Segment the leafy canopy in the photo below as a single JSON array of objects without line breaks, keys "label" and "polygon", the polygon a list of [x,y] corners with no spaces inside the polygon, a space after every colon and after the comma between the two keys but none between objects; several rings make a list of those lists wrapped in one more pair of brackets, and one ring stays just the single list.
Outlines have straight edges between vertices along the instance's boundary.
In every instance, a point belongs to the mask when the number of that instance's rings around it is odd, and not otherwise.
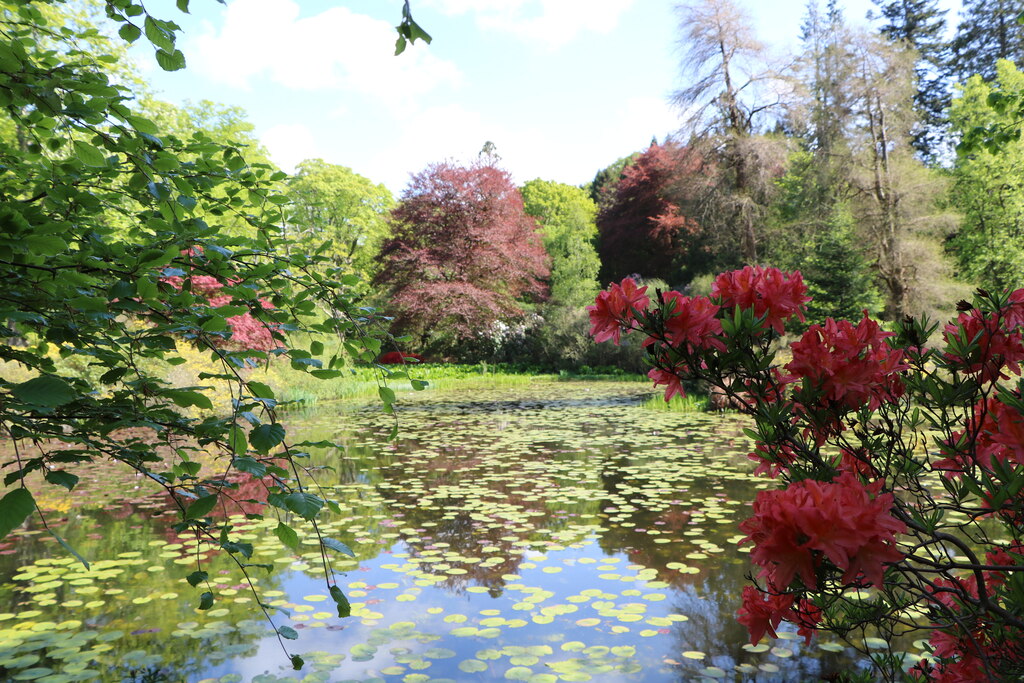
[{"label": "leafy canopy", "polygon": [[[119,56],[95,51],[96,29],[66,20],[58,3],[0,3],[0,262],[0,396],[0,435],[11,443],[17,458],[3,469],[7,492],[0,500],[0,533],[13,531],[38,510],[33,492],[46,485],[75,489],[79,470],[107,458],[163,486],[178,515],[176,531],[207,540],[234,559],[243,574],[251,571],[252,546],[239,538],[224,512],[235,497],[242,474],[258,478],[265,491],[262,513],[277,516],[286,530],[295,518],[308,521],[324,552],[324,576],[342,617],[349,605],[333,580],[329,552],[347,552],[343,544],[321,536],[315,521],[321,509],[338,507],[313,490],[302,464],[303,451],[318,444],[294,443],[277,417],[278,402],[270,388],[254,379],[253,366],[282,361],[323,380],[339,377],[342,357],[325,357],[321,335],[341,335],[352,357],[372,361],[380,347],[368,313],[353,306],[350,289],[357,279],[314,250],[287,250],[280,230],[289,198],[276,190],[286,175],[264,163],[252,163],[239,148],[204,135],[169,135],[138,108],[130,84],[108,68]],[[128,43],[146,36],[164,70],[183,69],[186,58],[176,47],[177,25],[150,15],[142,4],[126,0],[107,0],[105,10]],[[179,386],[166,379],[188,345],[208,354],[215,369],[200,375],[198,385]],[[270,343],[257,347],[235,334],[230,320],[247,315]],[[194,587],[208,584],[201,564],[188,579]],[[315,339],[305,348],[291,343],[297,330]],[[208,586],[199,601],[200,609],[209,609],[215,600]],[[305,531],[292,528],[279,534],[283,541]]]}]

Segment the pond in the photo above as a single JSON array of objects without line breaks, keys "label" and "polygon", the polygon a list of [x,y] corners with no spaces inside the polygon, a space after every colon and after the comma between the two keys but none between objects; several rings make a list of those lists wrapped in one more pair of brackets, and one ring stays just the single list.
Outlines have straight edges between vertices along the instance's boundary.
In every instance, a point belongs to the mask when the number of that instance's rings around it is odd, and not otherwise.
[{"label": "pond", "polygon": [[278,626],[291,626],[299,637],[286,645],[306,661],[303,671],[293,672],[245,577],[226,558],[214,557],[206,568],[215,584],[213,609],[198,611],[198,592],[185,582],[204,546],[171,530],[174,515],[162,513],[167,501],[141,481],[109,468],[92,468],[74,495],[41,498],[58,533],[92,563],[87,571],[37,525],[0,544],[0,679],[47,681],[401,681],[408,683],[435,681],[801,681],[826,679],[846,667],[864,665],[852,648],[816,639],[806,646],[792,631],[752,647],[734,616],[750,566],[738,529],[757,490],[772,484],[752,476],[748,442],[733,416],[653,412],[640,406],[651,390],[639,383],[537,381],[520,388],[443,394],[402,394],[400,439],[387,442],[391,422],[377,410],[328,407],[288,418],[290,432],[345,443],[345,449],[316,454],[309,464],[324,490],[341,504],[343,515],[328,518],[323,531],[354,549],[357,558],[332,557],[334,570],[353,607],[353,616],[339,620],[326,591],[316,537],[305,536],[306,553],[292,554],[273,537],[277,521],[236,520],[255,549],[252,562],[275,566],[273,573],[250,567],[251,579]]}]

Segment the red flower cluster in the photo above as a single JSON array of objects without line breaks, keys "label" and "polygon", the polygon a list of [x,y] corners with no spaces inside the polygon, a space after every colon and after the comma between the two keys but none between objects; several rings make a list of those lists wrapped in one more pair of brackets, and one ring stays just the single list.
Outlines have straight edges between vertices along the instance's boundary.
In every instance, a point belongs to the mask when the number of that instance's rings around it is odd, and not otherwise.
[{"label": "red flower cluster", "polygon": [[[1019,667],[1024,665],[1024,650],[1012,651],[1005,647],[1008,637],[1013,640],[1013,633],[1000,634],[997,625],[982,621],[973,623],[969,630],[964,628],[965,621],[960,621],[955,631],[936,627],[929,636],[934,655],[946,661],[928,672],[928,680],[937,683],[970,683],[981,680],[991,680],[986,662],[1012,663]],[[953,614],[960,614],[963,608],[956,596],[965,594],[978,599],[977,573],[973,572],[961,578],[934,580],[933,597]],[[986,553],[985,564],[991,566],[1018,567],[1024,563],[1024,545],[1016,544],[1009,547],[992,549]],[[983,570],[981,574],[988,597],[1005,584],[1007,579],[1007,570]],[[926,671],[930,668],[923,663],[917,669]]]},{"label": "red flower cluster", "polygon": [[[665,337],[670,345],[677,348],[683,346],[691,353],[700,350],[716,349],[724,352],[726,348],[723,342],[715,336],[722,334],[722,326],[716,316],[720,308],[705,297],[686,297],[674,291],[663,294]],[[644,342],[645,346],[655,341],[652,337]]]},{"label": "red flower cluster", "polygon": [[[995,398],[991,397],[975,406],[971,424],[968,429],[954,432],[950,440],[941,444],[942,451],[950,457],[933,462],[933,469],[945,471],[946,477],[958,477],[975,465],[991,473],[993,460],[1024,465],[1024,415]],[[972,447],[964,438],[968,434],[978,434]]]},{"label": "red flower cluster", "polygon": [[805,638],[805,644],[809,644],[813,631],[821,619],[821,610],[803,598],[797,604],[793,595],[763,592],[752,586],[745,586],[742,593],[742,606],[737,612],[737,621],[748,628],[752,644],[756,644],[766,633],[773,638],[777,637],[776,629],[783,620],[798,624],[798,634]]},{"label": "red flower cluster", "polygon": [[770,478],[775,478],[791,464],[797,460],[798,456],[789,445],[773,446],[759,442],[753,451],[747,457],[758,464],[754,471],[755,475],[765,474]]},{"label": "red flower cluster", "polygon": [[763,268],[759,266],[747,266],[741,270],[719,274],[712,286],[712,297],[719,299],[721,306],[729,310],[737,306],[743,309],[753,309],[757,317],[767,314],[765,323],[781,335],[785,321],[795,315],[803,322],[805,305],[810,299],[806,294],[806,287],[799,272],[784,273],[776,268]]},{"label": "red flower cluster", "polygon": [[863,319],[855,326],[848,321],[827,318],[825,326],[813,325],[792,348],[793,360],[785,366],[795,380],[807,379],[812,389],[821,394],[815,403],[830,407],[856,409],[866,404],[874,410],[884,401],[893,401],[903,394],[903,386],[897,373],[909,367],[903,360],[903,350],[891,348],[885,341],[892,333],[882,331],[878,324],[870,319],[865,312]]},{"label": "red flower cluster", "polygon": [[[979,375],[979,382],[989,382],[1007,378],[1005,370],[1021,375],[1020,364],[1024,357],[1024,346],[1020,326],[1024,318],[1024,290],[1018,290],[1011,295],[1011,305],[1002,313],[986,314],[976,308],[960,314],[956,323],[948,323],[943,330],[947,345],[954,343],[964,344],[977,343],[977,348],[964,357],[951,350],[946,351],[946,358],[959,364],[962,372]],[[1022,301],[1013,301],[1014,296]]]},{"label": "red flower cluster", "polygon": [[633,310],[646,310],[649,304],[649,299],[645,294],[647,286],[638,287],[635,281],[627,277],[619,284],[612,284],[609,289],[599,293],[593,305],[587,307],[591,323],[590,333],[596,342],[602,342],[611,339],[615,344],[619,344],[621,332],[630,330],[634,319]]},{"label": "red flower cluster", "polygon": [[659,368],[653,368],[648,373],[648,377],[653,380],[655,388],[661,385],[666,385],[665,396],[665,402],[670,401],[673,396],[677,395],[684,397],[685,393],[682,387],[680,376],[681,371],[677,369],[671,371],[667,371]]},{"label": "red flower cluster", "polygon": [[899,561],[904,555],[896,546],[894,534],[905,532],[906,526],[891,515],[894,498],[891,493],[879,493],[882,481],[866,486],[850,472],[842,472],[831,482],[805,480],[793,483],[786,489],[759,492],[754,503],[754,516],[740,524],[740,530],[748,534],[744,541],[753,543],[751,559],[762,567],[761,576],[766,577],[771,588],[785,589],[798,574],[806,588],[817,587],[817,570],[824,557],[845,572],[843,582],[864,585],[882,585],[884,564]]}]

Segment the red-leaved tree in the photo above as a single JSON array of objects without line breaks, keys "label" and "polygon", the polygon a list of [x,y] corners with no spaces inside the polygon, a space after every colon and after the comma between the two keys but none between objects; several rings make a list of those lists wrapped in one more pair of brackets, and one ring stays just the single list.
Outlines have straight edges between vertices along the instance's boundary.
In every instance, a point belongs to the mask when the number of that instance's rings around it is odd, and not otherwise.
[{"label": "red-leaved tree", "polygon": [[513,320],[523,315],[522,302],[542,299],[546,293],[545,279],[548,275],[548,258],[542,246],[535,221],[524,212],[522,198],[507,172],[485,163],[462,166],[443,161],[413,176],[391,218],[392,234],[382,248],[382,269],[375,281],[389,289],[388,312],[393,315],[396,331],[413,335],[423,347],[433,346],[441,350],[469,339],[499,322]]},{"label": "red-leaved tree", "polygon": [[602,264],[602,281],[619,280],[632,274],[674,281],[680,280],[682,262],[691,258],[700,250],[699,224],[685,215],[678,203],[681,177],[697,174],[702,163],[697,155],[673,143],[660,144],[654,143],[630,165],[626,167],[609,203],[603,207],[597,218],[599,233],[598,250]]}]

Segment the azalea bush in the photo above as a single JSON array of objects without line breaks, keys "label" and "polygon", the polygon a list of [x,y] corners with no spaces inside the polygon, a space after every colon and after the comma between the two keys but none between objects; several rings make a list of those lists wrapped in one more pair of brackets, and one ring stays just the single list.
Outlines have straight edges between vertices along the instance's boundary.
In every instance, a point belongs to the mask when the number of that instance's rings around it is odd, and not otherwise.
[{"label": "azalea bush", "polygon": [[[959,302],[957,317],[942,329],[926,320],[906,318],[888,332],[866,315],[858,321],[828,319],[812,326],[791,347],[792,359],[783,365],[777,362],[778,340],[788,320],[803,319],[808,298],[800,273],[752,266],[716,277],[709,297],[649,290],[630,279],[612,285],[588,308],[594,340],[618,342],[623,334],[639,333],[653,366],[648,376],[665,390],[666,400],[683,392],[683,381],[701,380],[718,389],[754,421],[748,430],[758,473],[777,480],[779,487],[757,493],[752,516],[740,525],[757,569],[736,613],[755,643],[788,621],[809,641],[816,630],[830,631],[858,646],[867,635],[890,643],[888,648],[866,650],[885,680],[943,681],[1020,680],[1024,675],[1024,383],[1019,380],[1024,352],[1024,290],[1001,293],[978,291],[972,303]],[[896,643],[922,638],[925,633],[931,650],[923,658],[900,654]]]}]

